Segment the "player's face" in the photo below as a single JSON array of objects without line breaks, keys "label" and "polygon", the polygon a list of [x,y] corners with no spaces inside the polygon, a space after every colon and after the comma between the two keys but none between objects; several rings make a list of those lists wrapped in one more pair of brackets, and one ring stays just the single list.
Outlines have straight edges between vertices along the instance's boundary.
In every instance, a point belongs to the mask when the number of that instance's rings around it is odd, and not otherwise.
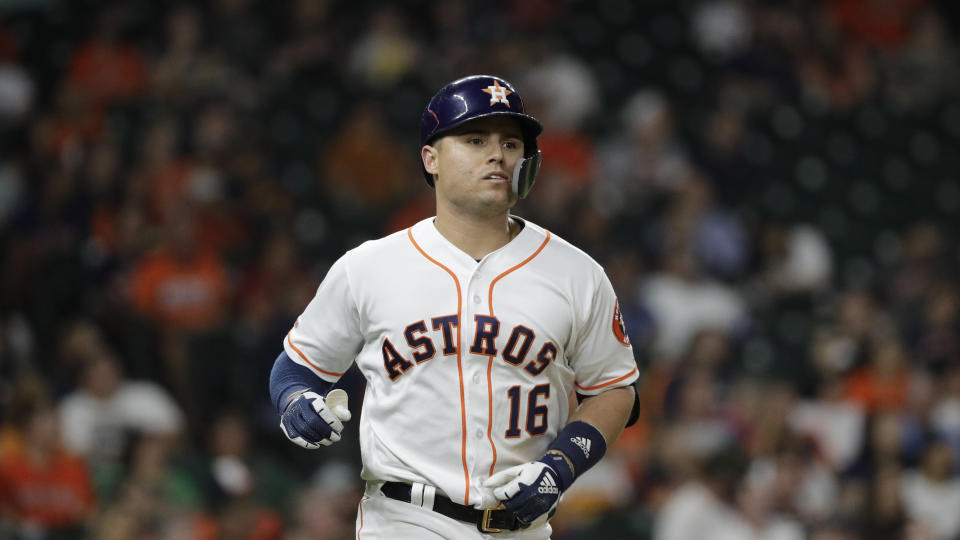
[{"label": "player's face", "polygon": [[425,146],[423,150],[424,165],[428,171],[437,175],[435,183],[438,205],[449,205],[450,209],[483,216],[488,216],[506,212],[517,202],[517,196],[511,188],[514,167],[524,152],[522,132],[518,121],[508,116],[494,116],[471,121],[453,130],[440,139],[432,146]]}]

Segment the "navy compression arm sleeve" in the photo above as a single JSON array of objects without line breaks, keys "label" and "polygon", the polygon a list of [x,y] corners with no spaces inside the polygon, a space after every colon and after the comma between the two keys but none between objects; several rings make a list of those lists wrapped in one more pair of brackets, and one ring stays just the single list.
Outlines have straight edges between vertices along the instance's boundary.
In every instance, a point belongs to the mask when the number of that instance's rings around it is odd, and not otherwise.
[{"label": "navy compression arm sleeve", "polygon": [[281,415],[288,404],[287,399],[292,393],[302,390],[310,390],[325,396],[334,384],[317,377],[310,369],[292,361],[284,350],[277,358],[273,366],[270,377],[269,386],[271,400]]}]

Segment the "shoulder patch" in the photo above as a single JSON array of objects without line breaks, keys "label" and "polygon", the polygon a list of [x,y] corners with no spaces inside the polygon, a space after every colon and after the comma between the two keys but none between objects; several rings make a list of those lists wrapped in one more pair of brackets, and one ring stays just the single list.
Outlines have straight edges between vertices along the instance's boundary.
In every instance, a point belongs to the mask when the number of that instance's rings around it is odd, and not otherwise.
[{"label": "shoulder patch", "polygon": [[614,308],[612,324],[612,330],[615,337],[623,346],[628,347],[630,346],[630,341],[627,335],[626,330],[621,311],[619,307],[619,301],[617,300]]}]

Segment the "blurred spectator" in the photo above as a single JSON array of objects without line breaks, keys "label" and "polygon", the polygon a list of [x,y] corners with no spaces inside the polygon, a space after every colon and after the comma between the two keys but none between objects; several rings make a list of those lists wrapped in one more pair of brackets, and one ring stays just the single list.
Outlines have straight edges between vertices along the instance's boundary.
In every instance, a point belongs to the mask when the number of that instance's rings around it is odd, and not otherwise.
[{"label": "blurred spectator", "polygon": [[80,320],[72,325],[63,338],[63,355],[72,365],[62,366],[77,373],[76,389],[64,396],[59,402],[59,414],[64,442],[73,451],[84,458],[94,473],[98,491],[107,498],[113,495],[119,481],[123,457],[128,452],[136,434],[167,440],[167,444],[175,444],[184,433],[185,420],[179,407],[162,387],[151,381],[134,381],[125,378],[119,360],[94,323],[88,320]]},{"label": "blurred spectator", "polygon": [[952,446],[956,463],[960,463],[960,366],[954,366],[951,370],[944,374],[941,389],[930,411],[930,423],[932,429]]},{"label": "blurred spectator", "polygon": [[420,56],[419,45],[409,34],[404,14],[399,8],[391,6],[380,6],[375,8],[368,21],[365,29],[357,37],[348,60],[348,75],[359,83],[369,88],[386,88],[403,80],[413,69]]},{"label": "blurred spectator", "polygon": [[[863,487],[879,480],[881,474],[896,470],[898,475],[902,467],[915,461],[915,457],[911,455],[912,451],[908,426],[906,418],[895,412],[878,413],[867,420],[860,454],[855,462],[845,472],[847,479]],[[883,501],[871,501],[877,503]]]},{"label": "blurred spectator", "polygon": [[132,272],[130,293],[132,305],[144,316],[161,328],[172,330],[200,331],[213,329],[221,323],[226,310],[229,291],[226,269],[218,253],[198,241],[198,233],[195,215],[188,211],[181,211],[169,216],[165,225],[166,241],[160,248],[139,260]]},{"label": "blurred spectator", "polygon": [[957,283],[944,279],[931,284],[928,290],[918,323],[922,326],[913,337],[917,363],[938,374],[958,365],[956,358],[960,358],[960,287]]},{"label": "blurred spectator", "polygon": [[0,522],[5,522],[13,538],[31,539],[36,538],[75,538],[83,535],[95,509],[96,499],[88,469],[81,458],[61,447],[59,433],[60,428],[54,407],[48,396],[33,394],[23,401],[12,404],[11,417],[22,438],[22,444],[0,456]]},{"label": "blurred spectator", "polygon": [[933,538],[929,534],[923,535],[909,536],[909,521],[905,513],[903,500],[901,496],[901,468],[891,462],[879,465],[867,487],[867,500],[862,530],[864,537],[881,540],[898,540],[904,538]]},{"label": "blurred spectator", "polygon": [[278,463],[261,454],[254,446],[249,421],[237,412],[227,411],[214,417],[207,442],[207,452],[210,457],[207,467],[211,482],[208,498],[214,508],[223,508],[237,501],[248,500],[255,506],[252,510],[266,520],[278,520],[276,513],[289,504],[289,487],[296,479]]},{"label": "blurred spectator", "polygon": [[749,18],[753,19],[750,38],[747,48],[729,60],[723,72],[729,86],[737,89],[738,100],[730,105],[742,106],[752,110],[765,110],[798,94],[801,86],[800,75],[797,71],[797,58],[808,39],[801,10],[797,6],[781,3],[757,3],[751,5]]},{"label": "blurred spectator", "polygon": [[889,56],[883,57],[879,66],[884,77],[887,99],[895,106],[901,109],[924,110],[934,105],[945,96],[955,94],[958,88],[958,76],[949,66],[956,65],[957,57],[956,45],[951,40],[944,19],[932,8],[924,7],[909,18],[901,19],[895,23],[907,25],[905,43]]},{"label": "blurred spectator", "polygon": [[758,485],[743,481],[749,462],[745,456],[735,450],[717,450],[704,461],[702,471],[696,478],[680,487],[670,496],[656,523],[653,536],[654,540],[680,540],[702,538],[707,530],[711,538],[727,540],[742,539],[786,540],[803,538],[802,531],[795,522],[770,516],[764,506],[765,496]]},{"label": "blurred spectator", "polygon": [[54,89],[54,106],[39,112],[39,117],[31,126],[31,137],[35,152],[40,159],[49,160],[67,170],[72,170],[78,165],[83,145],[99,138],[102,134],[105,127],[104,110],[90,105],[87,97],[75,88],[67,84]]},{"label": "blurred spectator", "polygon": [[805,537],[805,531],[799,521],[790,514],[777,512],[775,506],[774,485],[763,482],[752,481],[748,478],[737,495],[734,519],[727,523],[721,525],[719,529],[712,533],[717,539],[800,540]]},{"label": "blurred spectator", "polygon": [[183,155],[179,123],[174,117],[162,116],[151,121],[145,130],[145,136],[141,139],[136,171],[132,182],[128,189],[133,190],[152,225],[160,224],[169,219],[169,215],[189,201],[191,192],[191,180],[200,177],[195,174],[195,163]]},{"label": "blurred spectator", "polygon": [[753,23],[750,10],[741,1],[733,0],[712,0],[699,3],[695,8],[691,16],[694,27],[693,37],[700,48],[708,58],[720,60],[731,58],[744,49],[751,37]]},{"label": "blurred spectator", "polygon": [[[547,139],[583,129],[600,109],[599,89],[596,80],[592,77],[587,64],[578,58],[554,50],[524,74],[525,95],[530,109],[545,126],[543,137]],[[557,159],[565,159],[560,155],[556,155]]]},{"label": "blurred spectator", "polygon": [[176,6],[166,14],[163,51],[153,64],[150,76],[150,93],[162,105],[173,107],[185,107],[202,98],[229,96],[240,103],[253,104],[258,100],[256,85],[239,67],[231,63],[219,52],[210,48],[210,38],[205,31],[205,22],[201,10],[191,4],[183,3]]},{"label": "blurred spectator", "polygon": [[142,54],[138,48],[123,42],[126,11],[122,5],[108,6],[97,13],[97,20],[93,35],[76,49],[68,65],[66,76],[67,83],[78,91],[93,106],[107,106],[139,97],[147,85],[147,66]]},{"label": "blurred spectator", "polygon": [[834,517],[840,493],[840,482],[824,460],[815,444],[806,438],[786,435],[781,447],[772,459],[773,479],[763,479],[770,483],[771,508],[782,515],[793,516],[805,524],[823,523]]},{"label": "blurred spectator", "polygon": [[112,500],[105,504],[94,526],[97,537],[114,539],[139,538],[212,538],[208,531],[215,530],[211,524],[213,518],[205,512],[203,494],[195,475],[174,461],[174,449],[165,438],[142,435],[134,438],[127,450],[123,480]]},{"label": "blurred spectator", "polygon": [[902,477],[901,489],[906,515],[930,528],[934,539],[941,540],[955,539],[960,531],[960,480],[956,472],[957,468],[949,444],[939,439],[933,439],[926,446],[920,466],[915,470],[905,471]]},{"label": "blurred spectator", "polygon": [[345,540],[355,538],[354,534],[358,502],[362,494],[361,487],[349,465],[335,460],[330,460],[323,464],[299,492],[293,494],[293,526],[286,537],[290,540]]},{"label": "blurred spectator", "polygon": [[903,43],[907,36],[909,23],[917,9],[927,3],[926,0],[886,0],[882,1],[864,0],[831,0],[827,5],[827,12],[840,29],[852,37],[875,47],[888,49],[897,47]]},{"label": "blurred spectator", "polygon": [[761,187],[762,180],[760,171],[756,165],[756,158],[746,140],[747,123],[745,112],[728,105],[722,106],[711,112],[706,122],[706,126],[699,140],[694,141],[693,159],[711,185],[718,200],[725,205],[735,204],[743,199],[746,194]]},{"label": "blurred spectator", "polygon": [[24,119],[31,109],[35,100],[35,84],[30,74],[19,65],[7,59],[0,57],[0,129],[4,130]]},{"label": "blurred spectator", "polygon": [[868,412],[889,411],[903,409],[907,404],[909,385],[905,383],[908,370],[902,344],[892,338],[878,338],[870,345],[868,364],[851,373],[847,379],[845,392],[848,398],[857,403]]},{"label": "blurred spectator", "polygon": [[596,203],[601,209],[614,214],[623,212],[640,213],[651,204],[651,198],[661,191],[674,191],[689,177],[690,165],[687,149],[676,131],[674,111],[666,96],[654,89],[642,89],[633,94],[622,108],[619,117],[620,130],[601,144],[598,150],[598,162],[600,169],[595,190]]},{"label": "blurred spectator", "polygon": [[653,315],[656,331],[653,349],[659,360],[672,365],[687,348],[695,335],[702,330],[717,330],[734,337],[744,327],[748,315],[743,299],[732,289],[703,275],[691,248],[680,245],[668,249],[663,258],[662,270],[650,277],[642,287],[640,299]]},{"label": "blurred spectator", "polygon": [[287,9],[283,41],[273,50],[273,57],[267,64],[267,69],[274,75],[284,78],[302,71],[308,71],[323,67],[332,60],[334,43],[333,29],[330,24],[330,0],[296,0],[287,4]]},{"label": "blurred spectator", "polygon": [[321,151],[320,175],[326,191],[346,214],[357,209],[364,209],[368,212],[382,211],[412,184],[412,172],[417,170],[411,158],[397,147],[386,124],[382,107],[374,102],[364,102],[356,105],[348,115],[349,119],[332,141],[324,144],[325,149]]},{"label": "blurred spectator", "polygon": [[869,51],[862,42],[841,33],[832,19],[823,13],[813,13],[807,23],[812,31],[808,37],[808,42],[799,57],[798,66],[804,90],[805,96],[814,106],[843,111],[862,103],[876,87],[877,75],[870,62]]},{"label": "blurred spectator", "polygon": [[729,281],[737,280],[744,274],[750,254],[750,248],[746,231],[737,216],[725,208],[715,200],[716,189],[695,174],[679,191],[674,205],[668,212],[667,220],[681,233],[689,229],[690,238],[678,240],[692,242],[698,260],[706,272],[712,276]]},{"label": "blurred spectator", "polygon": [[863,405],[845,395],[843,380],[838,376],[831,376],[820,381],[817,394],[810,399],[800,399],[789,413],[789,422],[793,430],[802,436],[809,437],[815,445],[823,462],[835,472],[846,470],[858,456],[863,444],[863,437],[866,426],[866,417]]},{"label": "blurred spectator", "polygon": [[676,378],[666,396],[667,404],[665,422],[660,435],[664,446],[664,454],[662,458],[667,469],[681,473],[686,472],[692,464],[735,442],[736,432],[732,419],[725,416],[721,386],[713,371],[705,367],[692,367],[688,372]]},{"label": "blurred spectator", "polygon": [[210,538],[233,538],[251,540],[281,539],[283,524],[279,511],[289,503],[290,485],[295,484],[295,477],[286,471],[278,464],[259,455],[252,450],[250,428],[245,418],[235,412],[226,412],[214,417],[207,442],[209,461],[205,464],[206,475],[209,479],[207,500],[216,518],[216,534]]},{"label": "blurred spectator", "polygon": [[761,268],[759,274],[759,288],[764,300],[775,300],[797,296],[816,295],[826,292],[831,282],[833,267],[832,253],[824,235],[815,227],[804,224],[789,225],[774,221],[764,223],[760,241]]},{"label": "blurred spectator", "polygon": [[813,362],[818,372],[825,376],[832,374],[845,374],[857,368],[867,360],[869,341],[873,335],[881,336],[890,331],[890,322],[885,313],[879,309],[872,295],[864,291],[846,291],[836,300],[835,318],[820,327],[815,333],[813,351]]},{"label": "blurred spectator", "polygon": [[[951,273],[948,260],[947,238],[943,229],[934,222],[925,220],[910,224],[901,236],[901,247],[886,284],[891,313],[907,341],[915,346],[922,340],[921,336],[928,331],[925,323],[932,316],[938,320],[934,323],[933,332],[942,336],[930,343],[938,348],[953,341],[949,336],[943,342],[941,324],[950,322],[950,286],[944,287],[945,300],[936,299],[939,295],[932,294],[935,286],[942,279]],[[932,369],[941,368],[947,358],[931,358],[930,351],[923,351],[924,346],[920,350]],[[940,307],[933,311],[928,305]],[[935,351],[941,354],[948,351]]]}]

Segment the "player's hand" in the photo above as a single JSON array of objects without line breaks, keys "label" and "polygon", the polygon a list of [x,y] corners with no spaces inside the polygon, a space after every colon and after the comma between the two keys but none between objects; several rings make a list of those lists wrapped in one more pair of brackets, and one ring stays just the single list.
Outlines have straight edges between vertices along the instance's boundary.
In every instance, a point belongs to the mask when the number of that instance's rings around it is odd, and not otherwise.
[{"label": "player's hand", "polygon": [[286,437],[296,444],[307,449],[318,449],[321,445],[328,446],[340,440],[344,422],[350,420],[351,414],[346,404],[345,393],[343,398],[333,399],[333,390],[326,400],[315,392],[309,391],[305,392],[289,404],[281,416],[280,427]]},{"label": "player's hand", "polygon": [[557,471],[549,465],[539,460],[510,468],[495,474],[482,483],[484,487],[492,488],[497,499],[503,501],[504,506],[515,514],[521,523],[527,526],[543,516],[551,517],[559,501],[562,492]]}]

